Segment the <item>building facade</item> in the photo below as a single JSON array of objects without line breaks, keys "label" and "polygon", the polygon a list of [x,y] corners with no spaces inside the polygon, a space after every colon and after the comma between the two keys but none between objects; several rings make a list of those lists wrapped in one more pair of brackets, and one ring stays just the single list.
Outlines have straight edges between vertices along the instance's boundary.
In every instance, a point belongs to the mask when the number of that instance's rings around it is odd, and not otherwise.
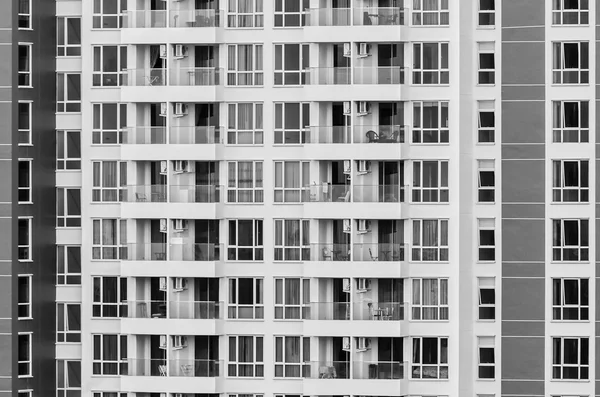
[{"label": "building facade", "polygon": [[0,305],[0,342],[10,358],[0,365],[0,390],[26,396],[93,397],[272,397],[320,396],[387,397],[600,396],[595,300],[597,288],[596,217],[596,128],[596,23],[600,8],[586,0],[412,0],[301,0],[92,0],[15,0],[0,22],[1,110],[5,129],[0,175],[17,190],[5,190],[0,228],[6,234],[0,292],[10,304]]}]

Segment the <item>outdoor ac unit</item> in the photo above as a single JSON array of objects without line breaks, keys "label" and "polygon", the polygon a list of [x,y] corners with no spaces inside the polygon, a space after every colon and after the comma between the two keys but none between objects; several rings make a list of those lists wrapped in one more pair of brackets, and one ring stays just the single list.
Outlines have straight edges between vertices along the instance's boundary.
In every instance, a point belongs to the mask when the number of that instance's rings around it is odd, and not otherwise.
[{"label": "outdoor ac unit", "polygon": [[358,337],[356,341],[357,351],[359,352],[363,352],[369,350],[371,347],[371,340],[370,338],[362,337]]},{"label": "outdoor ac unit", "polygon": [[167,46],[163,44],[161,44],[160,47],[160,58],[167,58]]},{"label": "outdoor ac unit", "polygon": [[176,173],[180,173],[187,172],[188,164],[189,163],[185,160],[175,160],[174,163],[174,170]]},{"label": "outdoor ac unit", "polygon": [[180,292],[186,290],[188,286],[188,283],[187,278],[181,277],[177,277],[173,278],[173,291],[176,292]]},{"label": "outdoor ac unit", "polygon": [[351,103],[350,101],[347,101],[343,102],[343,114],[346,115],[350,115],[351,113]]},{"label": "outdoor ac unit", "polygon": [[357,281],[357,292],[365,292],[369,290],[370,288],[370,279],[364,278],[358,278]]},{"label": "outdoor ac unit", "polygon": [[370,103],[366,101],[359,101],[357,107],[357,116],[365,116],[369,114],[370,114]]},{"label": "outdoor ac unit", "polygon": [[343,52],[343,56],[346,57],[351,57],[351,43],[344,43]]},{"label": "outdoor ac unit", "polygon": [[178,350],[187,347],[187,336],[177,335],[173,335],[172,338],[172,346],[173,350]]},{"label": "outdoor ac unit", "polygon": [[344,219],[343,222],[343,232],[346,233],[351,233],[351,223],[350,219]]},{"label": "outdoor ac unit", "polygon": [[159,290],[162,291],[167,291],[167,278],[165,277],[160,277],[159,282]]},{"label": "outdoor ac unit", "polygon": [[166,160],[162,160],[160,163],[160,174],[167,175],[168,171],[168,164]]},{"label": "outdoor ac unit", "polygon": [[358,46],[358,57],[361,58],[367,57],[371,55],[370,52],[370,45],[366,43],[359,43]]},{"label": "outdoor ac unit", "polygon": [[160,341],[159,348],[162,349],[167,349],[167,336],[165,335],[160,335]]},{"label": "outdoor ac unit", "polygon": [[362,175],[369,173],[370,173],[371,169],[370,165],[370,161],[366,160],[359,160],[357,166],[357,174]]},{"label": "outdoor ac unit", "polygon": [[343,345],[342,350],[346,351],[350,351],[351,349],[350,341],[350,337],[343,337]]},{"label": "outdoor ac unit", "polygon": [[188,56],[188,47],[184,45],[178,44],[174,46],[174,55],[175,59],[182,59]]},{"label": "outdoor ac unit", "polygon": [[174,232],[178,232],[177,233],[187,230],[187,220],[183,219],[174,219],[173,222],[173,226]]},{"label": "outdoor ac unit", "polygon": [[351,164],[350,160],[344,160],[344,174],[351,174]]},{"label": "outdoor ac unit", "polygon": [[164,117],[168,116],[167,115],[167,111],[168,107],[167,103],[164,103],[164,102],[159,105],[161,105],[160,112],[159,116]]},{"label": "outdoor ac unit", "polygon": [[349,278],[344,278],[343,281],[343,292],[350,292],[351,287],[351,283]]},{"label": "outdoor ac unit", "polygon": [[167,233],[167,219],[163,218],[161,218],[160,221],[160,232],[165,233]]},{"label": "outdoor ac unit", "polygon": [[363,219],[359,219],[357,222],[357,233],[360,234],[364,234],[370,232],[371,230],[370,220]]},{"label": "outdoor ac unit", "polygon": [[182,117],[188,114],[188,105],[183,103],[175,103],[174,108],[174,117]]}]

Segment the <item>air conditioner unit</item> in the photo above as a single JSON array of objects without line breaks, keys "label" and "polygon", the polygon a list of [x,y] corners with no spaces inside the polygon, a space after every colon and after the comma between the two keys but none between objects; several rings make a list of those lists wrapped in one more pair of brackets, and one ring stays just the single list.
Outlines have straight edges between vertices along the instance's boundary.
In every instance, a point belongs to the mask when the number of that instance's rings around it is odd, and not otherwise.
[{"label": "air conditioner unit", "polygon": [[167,175],[168,171],[168,164],[166,160],[162,160],[160,163],[160,174],[165,175]]},{"label": "air conditioner unit", "polygon": [[371,113],[371,107],[369,102],[365,101],[359,101],[357,105],[357,116],[365,116]]},{"label": "air conditioner unit", "polygon": [[183,103],[175,103],[174,108],[174,117],[182,117],[188,114],[188,105]]},{"label": "air conditioner unit", "polygon": [[350,351],[351,350],[351,346],[350,337],[343,337],[343,345],[342,350],[346,351]]},{"label": "air conditioner unit", "polygon": [[177,59],[182,59],[188,56],[188,47],[184,45],[178,44],[174,46],[174,58]]},{"label": "air conditioner unit", "polygon": [[187,230],[188,224],[187,225],[187,220],[183,219],[174,219],[173,222],[173,228],[174,232],[179,233],[184,231]]},{"label": "air conditioner unit", "polygon": [[357,233],[360,234],[365,234],[370,232],[371,231],[371,227],[370,220],[363,219],[359,219],[357,222]]},{"label": "air conditioner unit", "polygon": [[159,348],[162,349],[167,349],[167,336],[165,335],[160,335],[160,341]]},{"label": "air conditioner unit", "polygon": [[177,335],[173,335],[172,338],[172,349],[175,350],[179,350],[184,348],[187,347],[187,336]]},{"label": "air conditioner unit", "polygon": [[188,282],[187,278],[181,277],[177,277],[173,278],[173,291],[176,292],[180,292],[186,290],[188,287]]},{"label": "air conditioner unit", "polygon": [[351,57],[351,43],[344,43],[343,52],[343,56],[346,57]]},{"label": "air conditioner unit", "polygon": [[351,282],[349,278],[344,278],[343,281],[343,292],[350,292],[351,286]]},{"label": "air conditioner unit", "polygon": [[160,232],[165,233],[167,233],[167,219],[163,218],[161,218],[160,221]]},{"label": "air conditioner unit", "polygon": [[168,116],[167,115],[168,104],[166,103],[161,103],[160,112],[159,116],[164,117]]},{"label": "air conditioner unit", "polygon": [[351,233],[351,223],[350,219],[344,219],[343,222],[343,232],[346,233]]},{"label": "air conditioner unit", "polygon": [[357,174],[362,175],[366,174],[371,172],[371,165],[370,161],[366,160],[360,160],[358,161],[357,162]]},{"label": "air conditioner unit", "polygon": [[370,45],[366,43],[358,43],[358,57],[361,58],[367,57],[371,55],[370,52]]},{"label": "air conditioner unit", "polygon": [[350,160],[344,160],[344,174],[351,174],[351,164]]},{"label": "air conditioner unit", "polygon": [[350,115],[351,113],[351,103],[350,101],[347,101],[343,102],[343,114],[346,115]]},{"label": "air conditioner unit", "polygon": [[167,46],[163,44],[161,44],[160,47],[160,58],[167,58]]},{"label": "air conditioner unit", "polygon": [[357,292],[365,292],[369,290],[370,288],[371,280],[367,278],[358,278],[357,281]]},{"label": "air conditioner unit", "polygon": [[359,352],[363,352],[371,349],[371,340],[370,338],[362,337],[358,337],[356,340],[356,350]]},{"label": "air conditioner unit", "polygon": [[175,160],[174,163],[174,171],[177,173],[182,173],[187,172],[188,164],[189,163],[185,160]]},{"label": "air conditioner unit", "polygon": [[160,277],[159,280],[159,290],[162,291],[167,291],[167,278],[165,277]]}]

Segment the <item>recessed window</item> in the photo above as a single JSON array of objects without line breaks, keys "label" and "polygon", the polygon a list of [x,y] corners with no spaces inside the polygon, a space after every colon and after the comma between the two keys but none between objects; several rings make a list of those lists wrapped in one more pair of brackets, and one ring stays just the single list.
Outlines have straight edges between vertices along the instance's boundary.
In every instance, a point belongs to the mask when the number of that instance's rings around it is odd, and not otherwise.
[{"label": "recessed window", "polygon": [[32,85],[31,75],[32,67],[32,44],[18,44],[18,87],[31,87]]},{"label": "recessed window", "polygon": [[81,285],[81,246],[73,246],[57,245],[57,285]]},{"label": "recessed window", "polygon": [[449,256],[448,239],[448,220],[442,219],[415,219],[412,221],[413,227],[413,238],[412,261],[428,262],[448,261]]},{"label": "recessed window", "polygon": [[449,202],[448,174],[448,161],[441,161],[437,160],[427,161],[419,161],[415,160],[413,163],[413,176],[412,201],[416,203],[428,203]]},{"label": "recessed window", "polygon": [[412,143],[436,144],[449,142],[449,102],[445,101],[413,101],[413,120]]},{"label": "recessed window", "polygon": [[81,133],[80,131],[63,131],[61,130],[56,132],[57,136],[57,170],[81,170],[81,143],[80,139]]},{"label": "recessed window", "polygon": [[478,260],[481,262],[491,262],[495,261],[496,244],[495,243],[495,220],[492,218],[477,218],[478,228]]},{"label": "recessed window", "polygon": [[32,102],[25,102],[19,101],[18,106],[18,145],[32,145]]},{"label": "recessed window", "polygon": [[111,202],[124,201],[126,196],[127,178],[127,163],[116,161],[92,161],[93,171],[92,185],[93,183],[92,198],[92,202]]},{"label": "recessed window", "polygon": [[32,218],[18,218],[18,257],[19,261],[31,261],[32,259],[31,247],[32,241]]},{"label": "recessed window", "polygon": [[552,23],[556,25],[589,25],[589,0],[552,0]]},{"label": "recessed window", "polygon": [[411,379],[448,379],[448,337],[412,337],[412,354]]},{"label": "recessed window", "polygon": [[478,302],[478,320],[495,320],[496,316],[495,317],[496,312],[495,307],[496,300],[495,289],[495,279],[491,277],[481,277],[477,279],[478,281],[478,293],[479,297]]},{"label": "recessed window", "polygon": [[127,72],[127,46],[116,46],[107,45],[103,46],[93,46],[93,86],[114,87],[124,85]]},{"label": "recessed window", "polygon": [[495,379],[495,337],[491,336],[477,336],[478,346],[478,379]]},{"label": "recessed window", "polygon": [[263,261],[263,220],[259,219],[237,219],[228,221],[229,231],[228,246],[227,250],[228,254],[228,260],[233,261]]},{"label": "recessed window", "polygon": [[230,28],[259,28],[264,26],[263,0],[228,0],[227,17],[227,26]]},{"label": "recessed window", "polygon": [[478,166],[478,175],[477,198],[479,203],[491,203],[495,202],[495,160],[477,160]]},{"label": "recessed window", "polygon": [[228,377],[264,377],[263,348],[263,336],[229,336]]},{"label": "recessed window", "polygon": [[553,67],[552,72],[554,84],[589,84],[589,42],[552,42],[553,50]]},{"label": "recessed window", "polygon": [[495,120],[494,101],[478,101],[478,124],[477,139],[478,143],[486,144],[495,143]]},{"label": "recessed window", "polygon": [[310,369],[310,364],[306,365],[305,363],[310,362],[310,337],[290,336],[275,336],[275,357],[274,372],[276,378],[298,378],[309,373]]},{"label": "recessed window", "polygon": [[279,261],[291,261],[310,260],[310,237],[309,239],[310,224],[310,220],[288,219],[276,219],[274,233],[275,237],[274,260]]},{"label": "recessed window", "polygon": [[305,319],[310,318],[310,279],[290,278],[275,278],[275,319]]},{"label": "recessed window", "polygon": [[93,359],[92,363],[93,375],[127,375],[128,371],[127,354],[127,335],[105,334],[97,334],[92,335],[93,341]]},{"label": "recessed window", "polygon": [[412,321],[425,320],[448,320],[449,315],[448,298],[448,279],[439,279],[435,278],[427,279],[416,278],[412,280]]},{"label": "recessed window", "polygon": [[104,277],[93,277],[93,300],[92,313],[93,317],[101,317],[105,318],[116,317],[127,317],[127,277],[112,277],[106,276]]},{"label": "recessed window", "polygon": [[301,196],[305,186],[310,185],[310,163],[302,161],[275,161],[274,164],[274,202],[279,203],[287,203],[291,202],[296,203],[303,201]]},{"label": "recessed window", "polygon": [[478,26],[495,26],[495,0],[478,0],[479,7],[478,18]]},{"label": "recessed window", "polygon": [[585,143],[589,142],[589,101],[552,101],[553,111],[553,142],[558,143]]},{"label": "recessed window", "polygon": [[32,160],[18,160],[18,201],[20,204],[32,202]]},{"label": "recessed window", "polygon": [[495,84],[495,51],[493,42],[482,42],[478,44],[478,78],[477,83],[480,85],[491,85]]},{"label": "recessed window", "polygon": [[123,132],[127,125],[127,105],[116,103],[95,103],[93,109],[92,144],[120,144],[124,142],[123,137]]},{"label": "recessed window", "polygon": [[57,203],[57,227],[81,227],[81,188],[57,188],[57,197],[56,195]]},{"label": "recessed window", "polygon": [[56,76],[57,80],[57,105],[56,109],[57,113],[77,113],[81,112],[81,73],[62,73],[58,72]]},{"label": "recessed window", "polygon": [[76,343],[81,342],[81,304],[77,303],[58,303],[57,304],[57,343]]},{"label": "recessed window", "polygon": [[62,57],[81,56],[81,17],[57,17],[57,56]]},{"label": "recessed window", "polygon": [[589,160],[552,160],[553,172],[552,196],[553,202],[578,202],[587,203],[589,200]]},{"label": "recessed window", "polygon": [[18,275],[18,319],[32,319],[32,275]]},{"label": "recessed window", "polygon": [[92,249],[92,259],[97,260],[114,260],[127,258],[127,229],[126,220],[116,219],[92,219],[93,228]]},{"label": "recessed window", "polygon": [[281,85],[287,86],[302,85],[306,84],[306,78],[308,69],[310,65],[309,60],[309,44],[276,44],[275,48],[274,85],[278,86]]},{"label": "recessed window", "polygon": [[310,143],[310,103],[274,103],[275,117],[274,144],[299,144]]}]

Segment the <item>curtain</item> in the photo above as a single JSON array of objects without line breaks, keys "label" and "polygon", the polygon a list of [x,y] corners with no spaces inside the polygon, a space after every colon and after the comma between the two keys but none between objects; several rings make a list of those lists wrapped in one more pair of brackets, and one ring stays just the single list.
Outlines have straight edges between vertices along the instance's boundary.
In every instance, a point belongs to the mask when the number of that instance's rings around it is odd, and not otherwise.
[{"label": "curtain", "polygon": [[[102,188],[117,188],[117,161],[103,161],[102,164]],[[111,189],[112,190],[102,190],[102,201],[117,201],[116,191]]]},{"label": "curtain", "polygon": [[423,220],[423,240],[422,247],[435,247],[439,246],[437,237],[438,235],[438,220]]},{"label": "curtain", "polygon": [[251,144],[255,143],[254,140],[253,127],[254,123],[253,118],[254,118],[253,105],[252,103],[241,103],[236,106],[238,106],[238,110],[237,114],[238,118],[237,123],[237,144]]},{"label": "curtain", "polygon": [[438,279],[422,279],[423,287],[423,320],[438,320],[438,310],[437,305],[439,304]]},{"label": "curtain", "polygon": [[255,190],[255,193],[254,202],[263,202],[263,189],[262,191],[263,183],[263,165],[262,161],[260,162],[256,162],[255,167],[255,187],[260,189]]},{"label": "curtain", "polygon": [[[440,294],[440,305],[444,306],[444,305],[448,306],[448,280],[446,279],[441,279],[439,280],[440,284],[439,290]],[[449,316],[448,307],[440,307],[440,320],[447,320]]]},{"label": "curtain", "polygon": [[253,202],[253,190],[253,162],[238,162],[238,202]]},{"label": "curtain", "polygon": [[285,305],[300,305],[300,279],[296,278],[285,278]]},{"label": "curtain", "polygon": [[150,65],[149,63],[150,68],[156,68],[161,66],[163,65],[157,65],[157,61],[159,60],[160,52],[160,46],[155,45],[151,45],[153,46],[150,46]]},{"label": "curtain", "polygon": [[118,349],[118,335],[102,335],[102,360],[104,361],[102,373],[106,375],[107,374],[111,374],[116,375],[118,371],[117,371]]},{"label": "curtain", "polygon": [[[284,188],[286,189],[284,193],[285,194],[284,199],[285,202],[300,202],[300,162],[293,162],[285,161],[284,164]],[[286,190],[288,189],[295,189],[293,190]]]}]

